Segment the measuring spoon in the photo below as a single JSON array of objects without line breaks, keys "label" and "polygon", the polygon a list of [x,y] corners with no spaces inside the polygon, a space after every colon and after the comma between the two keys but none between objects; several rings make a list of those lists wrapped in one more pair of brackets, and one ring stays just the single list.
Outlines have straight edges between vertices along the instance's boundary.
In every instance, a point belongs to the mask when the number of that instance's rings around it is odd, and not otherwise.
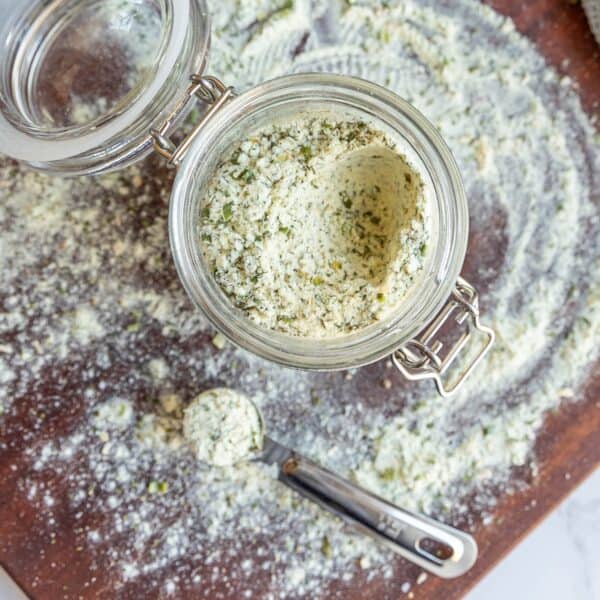
[{"label": "measuring spoon", "polygon": [[[244,409],[246,414],[251,405],[256,412],[262,440],[261,449],[248,456],[247,460],[273,465],[277,468],[277,477],[280,482],[339,517],[354,529],[373,538],[409,561],[442,578],[452,578],[464,575],[473,565],[477,557],[477,545],[473,537],[459,530],[428,517],[411,512],[395,505],[324,468],[295,451],[280,444],[266,435],[264,421],[259,409],[251,399],[233,390],[215,389],[200,395],[193,403],[201,403],[207,400],[213,402],[222,393],[229,400],[234,393],[237,402],[250,403]],[[188,432],[192,430],[184,421],[184,430],[189,441],[193,442]],[[224,423],[233,410],[229,407],[223,418]],[[255,441],[257,434],[256,425],[251,437]],[[228,434],[228,425],[222,433]],[[240,447],[238,439],[236,451]]]}]

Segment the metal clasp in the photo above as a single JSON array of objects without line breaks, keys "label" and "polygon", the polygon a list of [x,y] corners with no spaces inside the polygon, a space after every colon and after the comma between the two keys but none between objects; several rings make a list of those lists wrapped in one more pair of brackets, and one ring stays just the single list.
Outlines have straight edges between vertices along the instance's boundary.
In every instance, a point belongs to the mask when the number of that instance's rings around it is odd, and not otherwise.
[{"label": "metal clasp", "polygon": [[[152,128],[150,132],[153,139],[154,148],[157,152],[168,160],[168,165],[173,168],[178,166],[195,138],[208,120],[225,104],[236,95],[232,87],[226,87],[218,78],[194,74],[190,78],[192,82],[182,99],[160,128]],[[198,97],[210,106],[199,122],[185,139],[177,147],[170,137],[175,127],[190,107],[190,103],[196,100]]]},{"label": "metal clasp", "polygon": [[[463,279],[459,278],[451,297],[435,319],[420,336],[408,342],[394,353],[392,357],[394,364],[407,379],[412,380],[434,379],[439,393],[444,397],[449,397],[456,392],[490,349],[495,339],[495,334],[493,330],[480,324],[478,294],[474,287]],[[474,358],[463,369],[456,380],[446,387],[443,377],[472,336],[476,331],[484,334],[488,339]],[[465,330],[443,358],[440,354],[444,344],[434,337],[453,315],[458,325],[465,325]]]}]

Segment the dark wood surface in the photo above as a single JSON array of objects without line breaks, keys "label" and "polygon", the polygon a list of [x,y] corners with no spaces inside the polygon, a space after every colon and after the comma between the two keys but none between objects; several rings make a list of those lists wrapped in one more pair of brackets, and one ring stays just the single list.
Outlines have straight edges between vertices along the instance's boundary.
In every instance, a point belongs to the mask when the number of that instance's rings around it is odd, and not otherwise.
[{"label": "dark wood surface", "polygon": [[[597,368],[586,386],[585,399],[575,404],[566,404],[557,412],[548,417],[535,446],[541,470],[533,485],[512,495],[501,497],[494,513],[494,524],[475,533],[480,549],[480,559],[472,571],[465,577],[452,581],[445,581],[431,577],[422,585],[413,590],[416,598],[448,600],[461,597],[600,463],[600,372]],[[36,516],[17,487],[19,463],[27,445],[16,443],[13,450],[0,457],[0,562],[32,597],[41,600],[54,600],[60,598],[115,598],[110,581],[110,565],[97,565],[85,552],[81,552],[67,514],[57,514],[59,535],[51,539],[39,534]],[[600,99],[600,55],[580,5],[564,0],[490,0],[490,4],[499,11],[513,18],[519,30],[534,40],[540,50],[559,71],[573,78],[579,87],[586,110],[592,115],[598,110]],[[79,416],[75,408],[46,424],[58,435],[68,430]],[[377,597],[377,586],[370,585],[367,596],[357,584],[349,597]],[[143,598],[134,588],[121,591],[119,598]],[[28,414],[22,413],[23,424],[27,424]],[[90,571],[96,572],[96,577],[90,578]],[[89,587],[81,587],[85,581]]]}]

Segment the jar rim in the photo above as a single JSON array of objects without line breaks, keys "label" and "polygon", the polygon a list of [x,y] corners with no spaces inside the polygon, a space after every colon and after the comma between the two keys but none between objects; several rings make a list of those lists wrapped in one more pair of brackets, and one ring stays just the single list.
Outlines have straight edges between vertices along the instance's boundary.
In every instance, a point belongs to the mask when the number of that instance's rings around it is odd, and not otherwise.
[{"label": "jar rim", "polygon": [[[423,330],[439,312],[450,296],[462,267],[466,252],[468,233],[468,210],[465,192],[457,165],[448,147],[432,124],[410,104],[389,90],[371,82],[351,76],[317,73],[288,75],[262,83],[236,97],[213,116],[194,140],[179,167],[172,192],[169,222],[170,243],[177,271],[185,289],[195,305],[199,307],[214,327],[237,345],[261,357],[286,366],[314,370],[332,370],[361,366],[388,356]],[[351,334],[329,338],[305,338],[287,335],[257,325],[231,303],[203,267],[196,232],[198,195],[194,187],[200,174],[206,178],[207,163],[215,158],[211,153],[225,131],[278,103],[289,101],[295,97],[305,105],[313,98],[323,98],[332,102],[353,102],[397,120],[398,133],[426,149],[425,165],[429,173],[444,184],[436,191],[437,200],[443,203],[447,219],[444,244],[437,249],[431,277],[422,278],[412,286],[412,311],[410,320],[402,301],[393,315]],[[417,302],[426,286],[428,290],[426,306],[417,307]],[[431,174],[434,165],[438,171]]]},{"label": "jar rim", "polygon": [[[19,111],[18,104],[10,90],[14,87],[20,60],[28,51],[27,44],[28,36],[32,38],[29,45],[39,44],[39,40],[33,38],[34,32],[22,35],[28,17],[38,20],[38,12],[48,11],[54,6],[40,3],[32,7],[29,1],[11,3],[11,12],[0,30],[3,38],[8,40],[3,51],[3,64],[0,68],[0,82],[4,82],[0,115],[0,151],[42,170],[53,171],[52,164],[77,159],[89,153],[93,153],[93,161],[103,165],[92,172],[113,169],[125,156],[130,163],[141,157],[148,149],[150,123],[142,128],[136,125],[144,121],[149,107],[155,104],[168,83],[185,47],[193,10],[197,10],[202,16],[200,31],[194,31],[199,47],[194,59],[196,65],[205,63],[210,43],[210,22],[205,0],[191,0],[184,2],[165,0],[170,16],[170,25],[165,35],[164,51],[154,74],[128,106],[98,125],[66,127],[59,135],[36,130],[29,125],[18,126]],[[172,93],[162,97],[162,101],[168,103],[181,94],[182,89],[174,89]],[[124,133],[133,127],[143,134],[134,140]],[[73,170],[80,174],[88,172],[85,164]]]}]

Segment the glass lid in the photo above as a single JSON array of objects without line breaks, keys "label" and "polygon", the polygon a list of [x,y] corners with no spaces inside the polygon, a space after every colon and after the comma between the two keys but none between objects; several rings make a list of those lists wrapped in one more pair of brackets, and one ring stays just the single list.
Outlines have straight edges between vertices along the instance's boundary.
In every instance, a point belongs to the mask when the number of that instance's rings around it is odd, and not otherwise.
[{"label": "glass lid", "polygon": [[0,151],[38,167],[61,171],[61,160],[65,171],[86,172],[86,162],[93,172],[119,166],[136,158],[150,147],[149,128],[160,115],[167,112],[186,87],[189,74],[202,69],[208,52],[209,24],[204,0],[0,0],[0,13],[5,19],[0,28],[0,34],[6,42],[0,50]]}]

